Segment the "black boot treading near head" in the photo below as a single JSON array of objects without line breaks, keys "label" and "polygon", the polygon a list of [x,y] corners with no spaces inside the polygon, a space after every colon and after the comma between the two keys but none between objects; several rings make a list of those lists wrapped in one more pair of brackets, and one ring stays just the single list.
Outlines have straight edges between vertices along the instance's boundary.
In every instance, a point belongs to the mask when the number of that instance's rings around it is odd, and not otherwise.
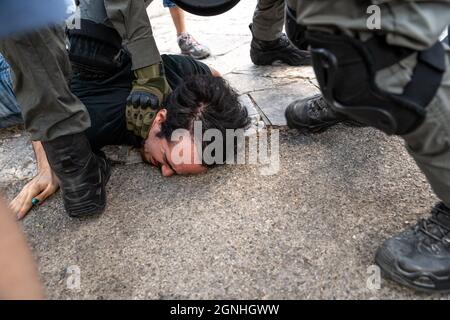
[{"label": "black boot treading near head", "polygon": [[339,123],[343,123],[354,126],[361,126],[361,124],[351,120],[346,116],[334,111],[325,100],[321,94],[311,97],[295,101],[289,105],[286,110],[285,114],[289,128],[304,131],[308,131],[314,133],[318,133],[324,131],[330,127]]},{"label": "black boot treading near head", "polygon": [[65,208],[68,214],[73,217],[80,217],[93,215],[103,213],[106,205],[106,192],[105,188],[110,176],[110,165],[104,156],[97,156],[92,151],[89,142],[84,133],[60,137],[50,142],[42,142],[49,163],[59,180]]}]

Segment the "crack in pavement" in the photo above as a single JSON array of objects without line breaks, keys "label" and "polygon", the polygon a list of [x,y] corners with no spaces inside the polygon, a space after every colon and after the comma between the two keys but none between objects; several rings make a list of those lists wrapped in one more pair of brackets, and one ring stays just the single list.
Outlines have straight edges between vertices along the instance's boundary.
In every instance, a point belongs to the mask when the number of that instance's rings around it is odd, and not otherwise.
[{"label": "crack in pavement", "polygon": [[[273,89],[273,87],[265,87],[267,88],[263,88],[251,90],[243,92],[241,92],[242,95],[247,94],[255,93],[258,92],[262,92],[268,90]],[[290,81],[285,83],[277,84],[277,88],[286,86],[297,83],[297,81]]]},{"label": "crack in pavement", "polygon": [[235,47],[231,49],[230,50],[220,54],[214,54],[213,57],[221,57],[226,55],[244,46],[245,45],[250,43],[250,41],[245,41],[247,42],[242,43]]},{"label": "crack in pavement", "polygon": [[306,80],[308,81],[316,79],[315,77],[295,76],[280,76],[267,74],[257,75],[250,73],[239,71],[232,71],[227,74],[242,75],[252,76],[256,77],[274,79],[286,79],[290,80],[293,79],[302,80]]}]

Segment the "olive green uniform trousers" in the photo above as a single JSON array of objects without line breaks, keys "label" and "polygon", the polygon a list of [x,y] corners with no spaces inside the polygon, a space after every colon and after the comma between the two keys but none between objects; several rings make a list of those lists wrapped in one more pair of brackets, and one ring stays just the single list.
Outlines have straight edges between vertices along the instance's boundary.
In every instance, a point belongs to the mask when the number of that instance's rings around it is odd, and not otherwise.
[{"label": "olive green uniform trousers", "polygon": [[[297,22],[305,25],[310,29],[316,29],[325,30],[335,28],[339,29],[347,34],[364,40],[371,37],[374,32],[380,32],[385,33],[388,44],[406,47],[416,50],[424,50],[435,44],[450,21],[450,0],[411,0],[407,1],[393,0],[377,0],[369,1],[347,0],[288,0],[286,4],[297,12]],[[446,45],[446,55],[447,69],[440,87],[435,97],[427,107],[427,115],[423,124],[414,131],[402,137],[405,141],[408,150],[426,176],[437,195],[450,208],[450,49]],[[378,72],[376,82],[381,89],[393,93],[401,94],[410,79],[417,62],[417,54],[413,54],[397,64]],[[373,12],[379,12],[380,30],[369,30],[368,25],[368,20]],[[370,5],[376,5],[375,10],[368,10]]]},{"label": "olive green uniform trousers", "polygon": [[283,30],[285,18],[285,0],[259,0],[254,14],[253,23],[253,33],[256,38],[260,40],[267,41],[272,41],[278,38],[281,34]]},{"label": "olive green uniform trousers", "polygon": [[[31,134],[32,139],[36,141],[50,141],[58,137],[82,132],[90,127],[89,115],[83,104],[70,92],[69,83],[71,75],[71,68],[64,39],[64,27],[46,27],[36,32],[23,35],[15,35],[7,39],[0,40],[0,51],[8,62],[13,72],[14,90],[21,108],[26,128]],[[81,18],[87,19],[113,27],[118,31],[124,41],[124,45],[131,54],[134,70],[159,63],[160,55],[153,37],[150,23],[146,11],[146,6],[152,1],[136,0],[80,0]]]}]

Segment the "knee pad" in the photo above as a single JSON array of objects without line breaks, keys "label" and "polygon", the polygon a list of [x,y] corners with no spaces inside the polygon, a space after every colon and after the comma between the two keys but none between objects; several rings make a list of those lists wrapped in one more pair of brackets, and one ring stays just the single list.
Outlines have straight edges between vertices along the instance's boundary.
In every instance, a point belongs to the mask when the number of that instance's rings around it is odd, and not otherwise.
[{"label": "knee pad", "polygon": [[445,52],[442,44],[438,43],[428,50],[418,53],[418,63],[414,70],[411,80],[406,86],[402,95],[393,94],[382,90],[376,85],[375,78],[377,71],[384,69],[397,63],[416,52],[407,48],[392,46],[386,43],[385,38],[377,35],[365,42],[347,36],[307,31],[307,38],[310,43],[313,60],[313,66],[324,97],[335,111],[342,113],[359,122],[377,128],[390,135],[403,135],[414,131],[425,119],[427,106],[435,96],[440,85],[446,68],[445,63]]},{"label": "knee pad", "polygon": [[286,12],[285,27],[286,33],[291,42],[298,48],[302,50],[308,50],[309,45],[306,39],[306,27],[297,23],[296,18],[296,12],[292,9],[286,6]]}]

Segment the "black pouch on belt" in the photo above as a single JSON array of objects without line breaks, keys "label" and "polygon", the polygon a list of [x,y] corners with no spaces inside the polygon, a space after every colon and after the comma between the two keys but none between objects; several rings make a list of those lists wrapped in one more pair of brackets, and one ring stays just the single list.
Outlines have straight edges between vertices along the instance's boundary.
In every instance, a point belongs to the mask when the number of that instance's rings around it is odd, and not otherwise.
[{"label": "black pouch on belt", "polygon": [[81,28],[75,29],[67,30],[69,41],[69,56],[74,72],[82,78],[87,80],[92,79],[103,79],[111,77],[121,70],[130,60],[128,53],[122,48],[122,39],[115,29],[87,20],[81,19]]}]

